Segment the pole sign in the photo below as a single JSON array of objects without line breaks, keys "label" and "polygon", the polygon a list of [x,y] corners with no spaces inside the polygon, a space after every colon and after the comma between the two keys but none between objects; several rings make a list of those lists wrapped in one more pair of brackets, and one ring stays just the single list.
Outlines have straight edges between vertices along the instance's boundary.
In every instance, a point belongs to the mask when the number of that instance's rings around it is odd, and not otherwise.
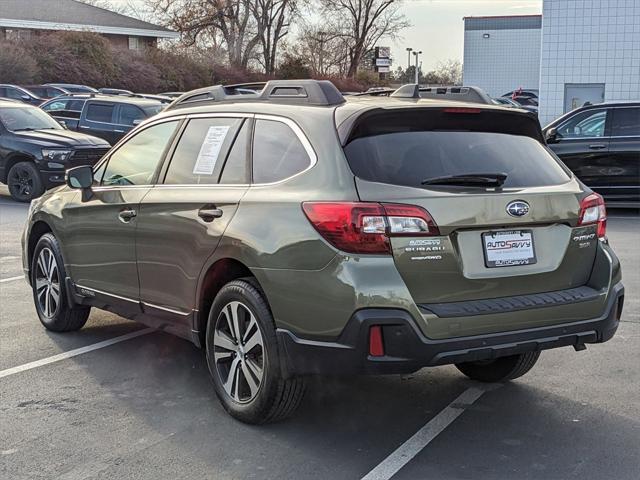
[{"label": "pole sign", "polygon": [[390,47],[375,47],[375,56],[374,63],[375,71],[383,75],[390,72],[390,69],[392,64],[392,60],[390,57]]}]

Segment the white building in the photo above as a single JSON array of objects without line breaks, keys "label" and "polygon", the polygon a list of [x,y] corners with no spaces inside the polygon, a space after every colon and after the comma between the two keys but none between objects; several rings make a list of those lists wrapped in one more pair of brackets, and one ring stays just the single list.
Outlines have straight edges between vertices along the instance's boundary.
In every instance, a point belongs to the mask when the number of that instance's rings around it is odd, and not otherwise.
[{"label": "white building", "polygon": [[464,84],[482,87],[491,95],[496,96],[521,87],[540,90],[540,122],[544,125],[566,112],[587,102],[596,103],[607,101],[640,99],[640,0],[544,0],[541,25],[536,28],[523,28],[524,17],[465,17]]},{"label": "white building", "polygon": [[597,103],[604,101],[640,100],[640,0],[544,0],[540,92],[540,121],[544,125],[566,112],[582,105],[586,102]]},{"label": "white building", "polygon": [[526,16],[477,17],[465,17],[463,76],[464,85],[482,87],[491,97],[497,97],[520,87],[527,89],[538,89],[540,77],[540,62],[542,26],[542,15],[528,15]]}]

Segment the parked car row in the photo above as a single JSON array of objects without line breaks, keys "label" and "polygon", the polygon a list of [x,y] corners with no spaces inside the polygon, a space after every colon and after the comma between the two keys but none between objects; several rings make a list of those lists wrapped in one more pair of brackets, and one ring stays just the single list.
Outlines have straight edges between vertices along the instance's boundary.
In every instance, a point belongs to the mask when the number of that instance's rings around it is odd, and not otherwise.
[{"label": "parked car row", "polygon": [[169,104],[175,98],[184,92],[169,92],[157,94],[147,94],[135,93],[128,90],[112,88],[103,88],[97,89],[85,85],[61,83],[48,83],[39,85],[25,85],[21,86],[10,84],[0,84],[0,98],[7,98],[35,105],[39,105],[50,99],[55,98],[61,95],[76,94],[76,93],[114,95],[146,98],[159,101],[165,104]]},{"label": "parked car row", "polygon": [[42,105],[42,109],[70,130],[79,131],[103,138],[113,145],[135,126],[144,120],[162,111],[165,106],[158,101],[144,98],[95,94],[67,94],[52,99]]},{"label": "parked car row", "polygon": [[[550,149],[583,181],[603,196],[609,203],[621,206],[640,206],[640,102],[620,102],[613,104],[589,105],[570,112],[553,122],[544,129],[545,138]],[[62,129],[75,133],[74,141],[83,144],[100,145],[104,148],[115,144],[138,124],[160,112],[166,106],[153,96],[135,95],[126,90],[102,89],[102,93],[81,85],[53,84],[40,86],[42,95],[56,95],[39,107],[57,120]],[[18,148],[8,140],[10,128],[0,125],[0,182],[15,181],[9,190],[16,200],[27,201],[41,194],[45,189],[60,183],[62,178],[61,170],[51,171],[39,169],[38,162],[45,161],[25,147]],[[385,91],[386,95],[400,100],[426,98],[499,105],[510,108],[528,110],[513,99],[525,98],[537,100],[537,91],[521,89],[492,100],[479,89],[471,87],[451,87],[431,88],[406,85],[394,91]],[[11,107],[11,115],[4,115],[9,123],[16,114],[17,105],[32,103],[21,89],[0,103],[0,110]],[[9,175],[10,168],[16,164],[15,157],[25,161],[27,157],[35,159],[36,169],[20,168],[21,176]],[[37,136],[36,149],[46,148],[37,133],[29,136],[20,133],[17,138],[26,143],[34,141]],[[252,91],[240,86],[234,90],[235,94],[258,94],[254,84]],[[181,96],[181,92],[167,92],[163,97],[169,99]],[[71,90],[91,89],[84,93],[66,93]],[[30,131],[40,131],[48,127],[36,128],[28,125]],[[367,96],[381,100],[380,96],[368,92]],[[33,181],[36,170],[41,179]],[[83,141],[77,135],[88,134]],[[56,96],[62,90],[66,92]]]}]

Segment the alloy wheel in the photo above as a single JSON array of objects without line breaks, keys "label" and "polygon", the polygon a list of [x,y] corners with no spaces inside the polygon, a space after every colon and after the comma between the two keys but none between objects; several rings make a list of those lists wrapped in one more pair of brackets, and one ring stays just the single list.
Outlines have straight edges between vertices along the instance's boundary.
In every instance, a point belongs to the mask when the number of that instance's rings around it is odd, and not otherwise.
[{"label": "alloy wheel", "polygon": [[216,370],[225,392],[235,401],[241,403],[248,403],[256,397],[262,384],[264,373],[264,347],[262,335],[256,319],[248,307],[240,302],[234,301],[225,305],[217,319],[214,331],[214,349],[213,353]]},{"label": "alloy wheel", "polygon": [[10,190],[13,194],[21,198],[28,198],[32,193],[34,189],[34,180],[30,171],[19,165],[12,168],[7,182]]},{"label": "alloy wheel", "polygon": [[40,310],[45,317],[52,318],[60,307],[60,294],[61,293],[59,272],[56,260],[52,251],[48,248],[43,248],[38,255],[35,274],[35,286],[37,299]]}]

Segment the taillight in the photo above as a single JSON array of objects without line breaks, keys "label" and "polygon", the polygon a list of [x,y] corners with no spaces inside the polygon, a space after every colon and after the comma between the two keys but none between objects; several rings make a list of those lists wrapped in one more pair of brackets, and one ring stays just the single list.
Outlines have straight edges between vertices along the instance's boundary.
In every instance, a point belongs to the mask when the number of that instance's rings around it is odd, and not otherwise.
[{"label": "taillight", "polygon": [[596,193],[592,193],[583,199],[580,203],[579,226],[597,224],[597,238],[603,238],[606,236],[606,223],[607,219],[605,203],[602,197]]},{"label": "taillight", "polygon": [[438,228],[429,213],[421,207],[411,205],[358,202],[304,202],[302,206],[304,213],[317,231],[331,244],[344,252],[366,254],[391,254],[391,249],[389,237],[398,236],[430,236],[439,235]]}]

